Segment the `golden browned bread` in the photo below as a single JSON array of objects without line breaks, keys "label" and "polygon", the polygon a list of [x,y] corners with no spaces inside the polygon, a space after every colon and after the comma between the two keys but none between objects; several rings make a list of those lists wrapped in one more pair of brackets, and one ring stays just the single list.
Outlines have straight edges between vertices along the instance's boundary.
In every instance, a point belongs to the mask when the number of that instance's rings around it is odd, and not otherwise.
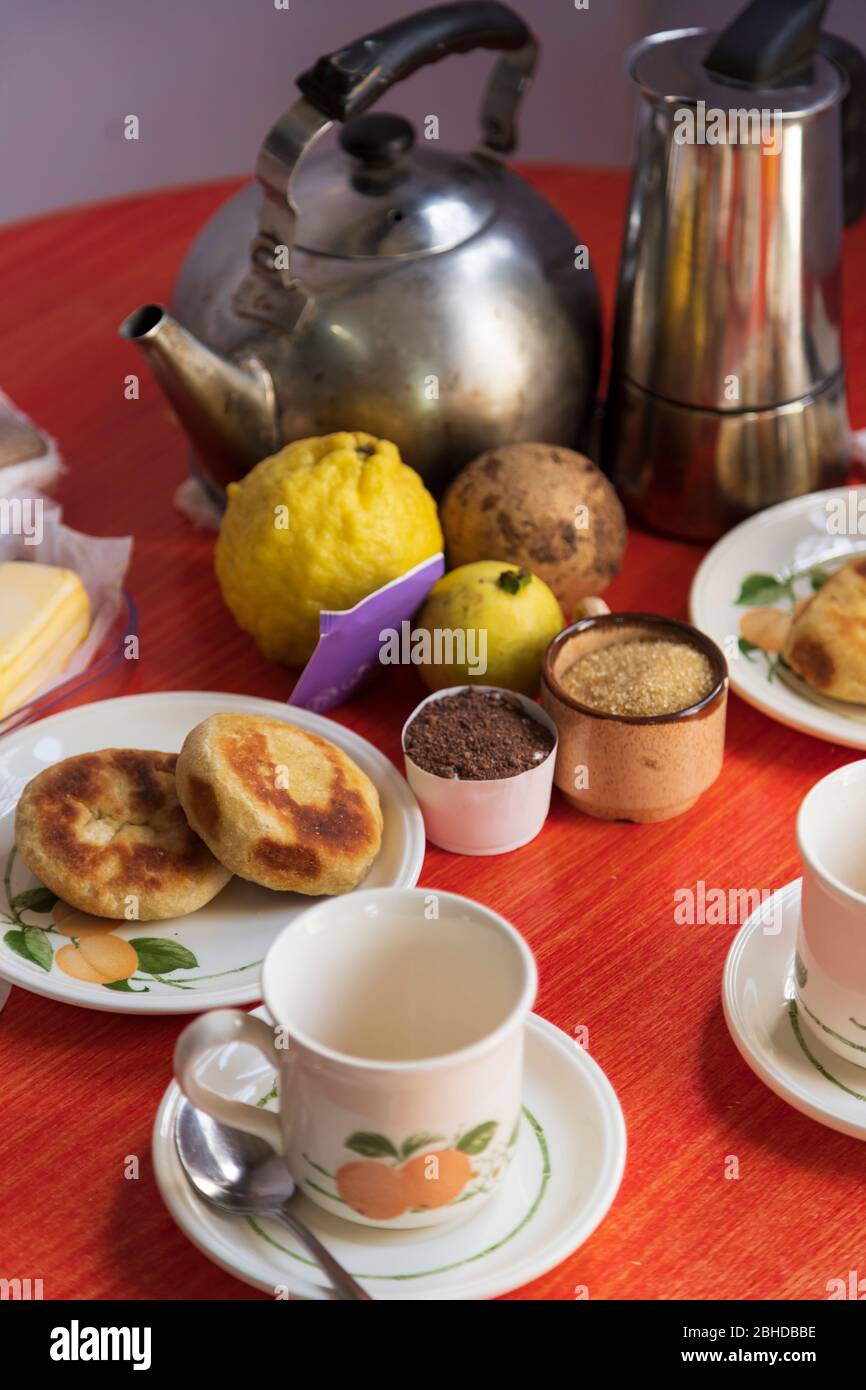
[{"label": "golden browned bread", "polygon": [[329,741],[282,720],[227,712],[210,716],[189,732],[177,761],[178,794],[190,822],[221,862],[241,877],[270,888],[313,895],[345,893],[356,886],[366,874],[381,845],[382,816],[376,787],[351,759]]},{"label": "golden browned bread", "polygon": [[826,581],[794,620],[783,654],[787,664],[808,683],[827,696],[847,702],[866,703],[866,559],[861,557],[848,563]]},{"label": "golden browned bread", "polygon": [[109,918],[143,920],[171,918],[194,911],[212,899],[232,877],[191,828],[178,800],[175,776],[176,755],[148,750],[110,749],[71,757],[46,768],[26,785],[17,807],[15,837],[18,851],[25,864],[54,894],[82,911]]}]

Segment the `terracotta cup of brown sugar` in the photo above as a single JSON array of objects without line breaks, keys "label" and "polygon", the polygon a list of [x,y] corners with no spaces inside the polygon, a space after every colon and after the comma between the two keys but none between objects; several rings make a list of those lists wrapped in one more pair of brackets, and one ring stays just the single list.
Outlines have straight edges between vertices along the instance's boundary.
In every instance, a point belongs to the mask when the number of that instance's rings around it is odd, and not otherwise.
[{"label": "terracotta cup of brown sugar", "polygon": [[641,613],[609,613],[585,618],[560,633],[547,648],[542,673],[542,705],[558,726],[559,742],[554,782],[568,801],[586,813],[599,818],[647,822],[664,820],[686,812],[719,775],[723,759],[728,682],[727,663],[718,646],[695,628],[677,620]]}]

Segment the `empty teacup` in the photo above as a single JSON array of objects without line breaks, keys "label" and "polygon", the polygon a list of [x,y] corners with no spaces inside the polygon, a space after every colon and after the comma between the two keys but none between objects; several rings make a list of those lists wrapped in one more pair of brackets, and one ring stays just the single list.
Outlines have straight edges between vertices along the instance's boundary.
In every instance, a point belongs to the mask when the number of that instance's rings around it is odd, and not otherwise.
[{"label": "empty teacup", "polygon": [[866,816],[866,759],[841,767],[814,785],[801,804],[797,822],[797,840],[803,863],[801,914],[795,968],[796,994],[804,1025],[830,1050],[860,1066],[866,1066],[866,842],[862,831]]},{"label": "empty teacup", "polygon": [[[180,1036],[174,1057],[178,1082],[192,1103],[225,1123],[262,1136],[284,1154],[300,1191],[327,1211],[362,1224],[402,1228],[441,1223],[472,1212],[499,1187],[515,1148],[520,1124],[524,1025],[536,992],[537,978],[533,955],[517,931],[495,912],[455,894],[417,889],[372,889],[321,902],[293,921],[270,947],[263,965],[263,996],[274,1026],[241,1011],[223,1010],[200,1015]],[[199,1080],[200,1061],[210,1047],[231,1042],[249,1043],[261,1051],[276,1068],[280,1113],[223,1098]]]}]

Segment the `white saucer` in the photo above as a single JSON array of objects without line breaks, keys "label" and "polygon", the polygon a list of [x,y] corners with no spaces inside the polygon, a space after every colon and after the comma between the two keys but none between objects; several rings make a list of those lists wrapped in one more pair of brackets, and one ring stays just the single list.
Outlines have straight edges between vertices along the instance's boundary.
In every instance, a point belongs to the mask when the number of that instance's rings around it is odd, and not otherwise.
[{"label": "white saucer", "polygon": [[[794,995],[793,972],[802,879],[785,885],[747,920],[733,941],[724,970],[722,992],[724,1014],[734,1042],[748,1065],[775,1093],[818,1122],[859,1139],[866,1139],[866,1068],[861,1068],[834,1054],[804,1028]],[[773,908],[778,899],[781,906],[781,930],[774,935],[764,929],[773,926]]]},{"label": "white saucer", "polygon": [[[458,1224],[404,1231],[379,1231],[336,1219],[299,1194],[296,1212],[377,1300],[469,1300],[491,1298],[521,1286],[556,1266],[587,1238],[606,1214],[618,1190],[625,1164],[626,1131],[617,1096],[598,1064],[566,1034],[534,1014],[527,1024],[523,1122],[513,1163],[500,1191],[474,1215]],[[288,1230],[273,1222],[225,1217],[203,1204],[193,1193],[181,1168],[174,1143],[174,1129],[181,1092],[173,1082],[160,1103],[153,1131],[153,1156],[158,1187],[171,1213],[189,1239],[221,1267],[273,1296],[330,1299],[326,1280]],[[274,1072],[257,1052],[245,1045],[231,1044],[216,1050],[201,1076],[205,1083],[233,1098],[273,1105]]]}]

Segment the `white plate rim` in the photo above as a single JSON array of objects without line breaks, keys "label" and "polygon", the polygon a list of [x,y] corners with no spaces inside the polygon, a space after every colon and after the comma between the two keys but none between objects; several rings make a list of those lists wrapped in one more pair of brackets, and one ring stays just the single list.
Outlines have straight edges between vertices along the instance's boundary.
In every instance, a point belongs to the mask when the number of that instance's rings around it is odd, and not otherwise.
[{"label": "white plate rim", "polygon": [[[721,992],[724,1018],[733,1042],[745,1062],[770,1090],[798,1111],[826,1127],[860,1140],[866,1139],[866,1104],[863,1122],[859,1125],[830,1102],[837,1100],[836,1087],[815,1071],[816,1083],[826,1087],[827,1106],[818,1105],[811,1094],[794,1079],[788,1071],[767,1061],[766,1055],[751,1043],[751,1031],[743,1017],[736,984],[738,970],[755,934],[761,927],[776,898],[780,895],[785,911],[800,895],[802,878],[797,878],[782,886],[750,916],[737,933],[728,951],[723,972]],[[784,1000],[785,979],[778,981],[780,1005]]]},{"label": "white plate rim", "polygon": [[[404,1289],[398,1299],[386,1298],[381,1301],[470,1301],[494,1298],[524,1286],[557,1266],[587,1240],[607,1215],[620,1187],[627,1158],[627,1132],[621,1104],[614,1088],[599,1063],[556,1025],[536,1014],[530,1014],[526,1027],[548,1046],[555,1046],[568,1055],[571,1065],[582,1072],[603,1127],[604,1162],[583,1207],[581,1219],[562,1229],[558,1240],[549,1242],[535,1257],[528,1255],[508,1275],[479,1275],[454,1288],[429,1291]],[[202,1235],[200,1226],[177,1196],[178,1187],[187,1196],[187,1182],[180,1167],[173,1142],[175,1113],[182,1096],[176,1081],[170,1082],[158,1106],[152,1133],[152,1154],[155,1178],[162,1200],[181,1231],[201,1253],[240,1280],[273,1296],[274,1285],[256,1273],[256,1262],[243,1251],[233,1252],[227,1242],[220,1255]],[[292,1272],[284,1282],[285,1286],[315,1290],[314,1297],[329,1296],[321,1286],[307,1284]],[[263,1007],[252,1012],[259,1016],[267,1015]]]},{"label": "white plate rim", "polygon": [[[389,887],[415,887],[423,866],[426,844],[423,819],[418,803],[404,777],[389,757],[363,736],[315,712],[267,698],[216,691],[179,690],[135,694],[86,703],[15,728],[0,739],[0,752],[26,746],[33,736],[47,736],[84,711],[102,710],[119,713],[131,707],[195,703],[203,701],[221,702],[221,708],[282,718],[287,722],[295,722],[337,742],[332,730],[337,730],[340,744],[351,756],[376,763],[389,781],[405,824],[405,844],[400,874]],[[240,1007],[261,1000],[260,972],[250,983],[239,982],[234,989],[195,992],[194,1000],[186,996],[130,994],[94,991],[93,1000],[75,993],[52,971],[44,980],[35,977],[8,951],[0,960],[0,977],[29,992],[72,1006],[101,1012],[158,1016],[199,1013],[215,1007]]]},{"label": "white plate rim", "polygon": [[[807,514],[816,506],[832,498],[846,497],[851,491],[866,494],[866,487],[843,487],[805,494],[768,508],[744,520],[718,540],[704,556],[692,580],[687,604],[691,623],[718,643],[719,639],[707,615],[708,595],[715,576],[715,570],[755,533]],[[778,723],[821,740],[856,749],[866,749],[866,725],[858,725],[833,712],[810,702],[784,687],[798,703],[792,709],[780,708],[772,697],[776,688],[768,682],[755,686],[738,678],[738,662],[729,662],[730,686],[743,700]],[[802,716],[796,712],[801,705],[803,709]]]}]

